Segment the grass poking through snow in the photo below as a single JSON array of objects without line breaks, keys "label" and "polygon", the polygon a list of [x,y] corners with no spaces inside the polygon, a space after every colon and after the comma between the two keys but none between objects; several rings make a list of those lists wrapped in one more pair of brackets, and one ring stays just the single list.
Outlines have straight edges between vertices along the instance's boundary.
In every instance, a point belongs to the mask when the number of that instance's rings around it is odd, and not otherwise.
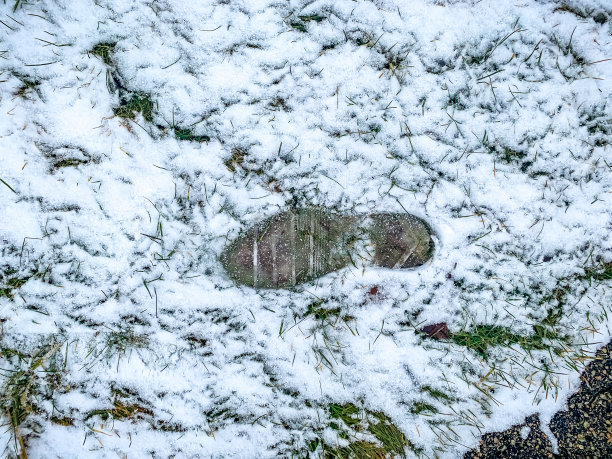
[{"label": "grass poking through snow", "polygon": [[113,66],[112,56],[115,50],[116,43],[106,42],[96,44],[89,52],[93,55],[101,59],[103,63],[109,66]]},{"label": "grass poking through snow", "polygon": [[[27,417],[38,410],[35,398],[41,391],[40,387],[43,381],[43,365],[56,354],[62,344],[54,343],[39,350],[29,358],[20,352],[8,349],[2,349],[1,354],[5,359],[19,361],[13,369],[3,369],[5,380],[0,397],[0,404],[8,420],[8,428],[11,434],[15,449],[22,459],[27,458],[26,443],[20,430]],[[29,359],[29,364],[24,363]]]},{"label": "grass poking through snow", "polygon": [[175,127],[174,130],[175,137],[179,140],[191,141],[198,142],[207,142],[211,140],[208,135],[198,135],[194,133],[191,129],[183,129]]},{"label": "grass poking through snow", "polygon": [[338,433],[338,445],[331,445],[318,438],[306,443],[312,453],[317,452],[324,458],[334,459],[373,458],[406,457],[406,449],[418,454],[421,450],[410,442],[407,438],[384,413],[360,409],[354,403],[340,404],[332,403],[328,406],[330,418],[329,427]]},{"label": "grass poking through snow", "polygon": [[115,115],[125,119],[134,120],[139,112],[143,117],[145,121],[151,122],[153,118],[154,103],[149,95],[142,93],[136,93],[131,95],[126,99],[121,102],[120,106],[114,110]]}]

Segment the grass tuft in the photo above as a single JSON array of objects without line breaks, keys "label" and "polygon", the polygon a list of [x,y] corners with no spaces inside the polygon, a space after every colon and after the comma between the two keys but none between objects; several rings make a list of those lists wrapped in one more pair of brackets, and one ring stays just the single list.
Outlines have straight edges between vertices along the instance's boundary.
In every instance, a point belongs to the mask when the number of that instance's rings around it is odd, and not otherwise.
[{"label": "grass tuft", "polygon": [[199,142],[199,143],[206,142],[210,141],[212,139],[207,135],[200,135],[194,134],[191,129],[182,129],[175,126],[174,131],[175,137],[179,140]]},{"label": "grass tuft", "polygon": [[406,447],[415,450],[412,444],[404,435],[391,421],[384,413],[373,413],[373,416],[380,421],[377,423],[369,423],[368,430],[371,433],[381,442],[385,451],[389,453],[394,453],[403,456]]},{"label": "grass tuft", "polygon": [[359,413],[359,409],[354,404],[350,403],[343,405],[332,403],[329,406],[330,416],[335,419],[339,419],[343,421],[347,426],[354,426],[360,423],[360,420],[354,417],[355,415]]},{"label": "grass tuft", "polygon": [[39,81],[35,81],[24,79],[21,80],[22,83],[17,90],[13,93],[14,97],[21,98],[26,100],[30,99],[30,96],[34,91],[40,98],[41,94],[39,89],[40,83]]},{"label": "grass tuft", "polygon": [[57,417],[55,416],[50,418],[50,421],[55,424],[67,427],[69,426],[73,426],[74,424],[74,419],[73,419],[69,417]]},{"label": "grass tuft", "polygon": [[88,52],[101,59],[106,65],[111,66],[113,65],[112,59],[112,55],[115,51],[116,43],[104,42],[102,43],[98,43]]},{"label": "grass tuft", "polygon": [[419,401],[413,403],[412,406],[410,410],[412,414],[416,414],[417,415],[425,412],[434,413],[434,414],[438,412],[437,408],[436,408],[432,405],[425,402],[421,402]]},{"label": "grass tuft", "polygon": [[321,457],[337,459],[343,458],[383,458],[399,456],[405,456],[405,449],[407,448],[416,453],[420,452],[392,422],[388,416],[381,412],[373,412],[366,410],[361,410],[353,403],[342,404],[330,403],[329,408],[330,418],[342,421],[344,425],[340,426],[335,422],[330,422],[329,427],[338,432],[338,438],[349,443],[345,446],[339,446],[333,447],[318,439],[313,440],[306,443],[311,452],[315,452],[321,446]]},{"label": "grass tuft", "polygon": [[590,268],[586,268],[583,278],[590,281],[594,280],[598,281],[611,280],[612,278],[612,262],[602,262],[597,266]]},{"label": "grass tuft", "polygon": [[298,21],[294,21],[289,24],[293,29],[294,29],[301,32],[307,32],[307,28],[305,27],[304,23]]},{"label": "grass tuft", "polygon": [[326,445],[323,445],[323,459],[383,459],[387,457],[387,451],[381,447],[372,442],[362,441],[355,441],[344,447],[331,448]]},{"label": "grass tuft", "polygon": [[141,113],[144,119],[150,123],[153,119],[153,115],[154,104],[150,96],[144,93],[134,93],[128,100],[123,100],[119,107],[114,110],[115,115],[125,119],[134,120],[137,113]]},{"label": "grass tuft", "polygon": [[540,334],[536,333],[528,336],[524,336],[512,333],[510,329],[505,327],[490,325],[476,325],[472,330],[459,332],[451,334],[451,340],[460,345],[474,350],[482,356],[486,357],[487,348],[503,345],[519,344],[524,350],[546,349],[548,346],[543,343],[543,339],[548,337],[548,333],[543,328]]},{"label": "grass tuft", "polygon": [[431,386],[426,385],[421,387],[422,391],[427,393],[433,398],[437,400],[447,401],[452,401],[453,399],[454,398],[441,391],[431,387]]},{"label": "grass tuft", "polygon": [[319,321],[324,322],[329,318],[338,317],[341,311],[340,307],[333,308],[329,309],[323,307],[324,302],[321,300],[317,300],[309,305],[305,314],[305,317],[312,315],[316,319]]},{"label": "grass tuft", "polygon": [[69,159],[64,159],[57,162],[53,164],[53,168],[59,169],[57,168],[72,167],[76,167],[80,165],[88,163],[86,162],[88,161],[72,158],[67,158]]},{"label": "grass tuft", "polygon": [[[20,431],[20,427],[31,413],[36,412],[35,397],[40,391],[42,380],[40,369],[44,363],[53,357],[63,344],[59,343],[44,347],[31,357],[30,362],[26,367],[15,370],[4,370],[9,374],[2,388],[0,399],[1,408],[8,418],[8,427],[15,445],[15,449],[19,451],[22,459],[27,458],[26,447]],[[6,349],[2,349],[2,354],[5,358],[18,357],[20,366],[25,361],[26,355],[19,352]]]},{"label": "grass tuft", "polygon": [[[10,277],[4,282],[4,286],[0,283],[0,298],[5,297],[12,301],[15,295],[17,290],[21,288],[32,276],[28,276],[26,277]],[[9,275],[16,273],[16,271],[8,271],[5,275]],[[0,281],[1,283],[4,277],[0,274]]]},{"label": "grass tuft", "polygon": [[224,162],[225,165],[230,172],[235,172],[237,168],[241,168],[247,153],[244,149],[240,148],[233,148],[231,152],[232,153],[231,157]]},{"label": "grass tuft", "polygon": [[306,24],[313,21],[319,23],[327,18],[318,14],[313,14],[311,15],[302,15],[298,16],[298,19],[295,19],[288,23],[290,27],[297,31],[306,33],[308,30]]},{"label": "grass tuft", "polygon": [[524,32],[522,31],[526,30],[519,27],[513,30],[494,42],[491,42],[484,53],[480,55],[470,55],[465,61],[470,65],[479,65],[483,64],[493,55],[494,51],[510,38],[512,36],[517,33]]},{"label": "grass tuft", "polygon": [[[15,2],[13,8],[13,12],[15,12],[25,4],[29,4],[27,0],[15,0]],[[38,1],[40,0],[35,0]],[[4,3],[6,3],[5,1]]]},{"label": "grass tuft", "polygon": [[86,414],[85,419],[86,420],[90,419],[91,417],[98,416],[104,421],[109,419],[122,421],[135,419],[140,414],[152,415],[153,413],[151,410],[145,407],[134,403],[130,404],[123,401],[117,398],[113,402],[113,408],[92,410]]},{"label": "grass tuft", "polygon": [[124,328],[126,329],[114,330],[106,334],[104,349],[109,353],[123,355],[129,350],[139,348],[144,348],[148,344],[148,340],[146,336],[137,334],[130,328]]},{"label": "grass tuft", "polygon": [[326,19],[326,18],[327,17],[316,14],[311,14],[313,15],[303,15],[299,16],[299,19],[304,22],[307,22],[314,21],[318,23]]}]

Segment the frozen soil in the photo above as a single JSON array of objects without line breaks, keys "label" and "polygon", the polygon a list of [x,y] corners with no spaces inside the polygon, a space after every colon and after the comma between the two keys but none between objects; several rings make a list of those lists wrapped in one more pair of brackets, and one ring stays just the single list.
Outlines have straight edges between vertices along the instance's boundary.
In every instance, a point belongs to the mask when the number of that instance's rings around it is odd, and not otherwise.
[{"label": "frozen soil", "polygon": [[[580,385],[579,374],[611,336],[612,220],[612,37],[610,4],[605,0],[526,1],[248,1],[188,2],[176,0],[19,0],[0,4],[0,376],[3,455],[25,457],[383,457],[462,457],[487,432],[502,431],[535,414],[555,453],[562,451],[551,419]],[[225,273],[220,258],[225,247],[247,229],[277,213],[314,205],[343,214],[409,213],[430,224],[436,237],[432,259],[415,270],[375,268],[359,261],[296,288],[260,290],[238,285]]]}]

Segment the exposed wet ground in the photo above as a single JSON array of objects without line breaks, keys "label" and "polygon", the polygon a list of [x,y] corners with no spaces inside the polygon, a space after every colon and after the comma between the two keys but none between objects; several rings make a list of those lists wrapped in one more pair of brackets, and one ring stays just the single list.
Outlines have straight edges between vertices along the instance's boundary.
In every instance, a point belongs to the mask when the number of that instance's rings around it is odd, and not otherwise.
[{"label": "exposed wet ground", "polygon": [[582,381],[578,392],[569,398],[566,408],[555,415],[549,425],[558,442],[558,454],[554,454],[551,442],[541,429],[538,414],[527,417],[524,424],[514,426],[503,432],[484,434],[478,450],[473,450],[465,454],[465,459],[520,458],[530,459],[543,458],[612,458],[612,342],[599,350],[594,360],[587,365],[581,377]]}]

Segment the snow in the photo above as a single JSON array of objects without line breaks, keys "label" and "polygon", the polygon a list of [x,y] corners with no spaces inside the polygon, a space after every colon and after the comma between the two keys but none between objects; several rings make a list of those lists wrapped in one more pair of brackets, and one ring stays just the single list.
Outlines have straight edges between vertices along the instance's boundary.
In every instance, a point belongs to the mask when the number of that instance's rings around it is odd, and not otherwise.
[{"label": "snow", "polygon": [[[422,339],[414,326],[445,321],[453,333],[481,324],[504,326],[525,337],[557,304],[546,300],[562,279],[570,283],[557,331],[590,353],[610,339],[610,281],[582,280],[585,268],[612,261],[612,184],[610,142],[612,55],[611,26],[556,9],[558,2],[450,1],[240,1],[230,2],[45,0],[26,3],[14,13],[10,4],[0,5],[0,114],[0,178],[16,192],[0,181],[0,273],[13,268],[21,278],[33,275],[10,299],[0,295],[1,347],[31,352],[54,341],[66,343],[60,350],[61,384],[49,398],[38,395],[39,411],[30,414],[22,429],[30,457],[79,457],[154,456],[273,457],[306,450],[305,441],[320,437],[335,446],[337,433],[329,428],[328,403],[352,403],[371,411],[382,411],[428,456],[457,457],[478,443],[479,430],[456,414],[473,412],[482,432],[503,429],[538,411],[544,424],[579,385],[578,372],[543,349],[527,354],[517,345],[491,348],[489,360],[455,343]],[[348,267],[291,291],[258,291],[231,283],[217,259],[227,243],[253,224],[293,204],[326,206],[345,213],[408,212],[427,220],[435,230],[436,254],[424,267],[407,271]],[[117,72],[128,91],[148,93],[155,104],[152,124],[140,116],[129,122],[112,115],[120,96],[107,90],[107,71]],[[112,407],[116,389],[128,392],[132,400],[153,412],[131,421],[103,421],[86,413]],[[324,327],[305,311],[318,298],[352,320],[333,320]],[[109,335],[129,330],[146,341],[121,351],[107,346]],[[100,42],[116,42],[111,69],[88,51]],[[171,132],[174,125],[211,138],[209,142],[180,141]],[[583,11],[612,13],[605,1],[566,2]],[[436,415],[413,414],[409,407],[420,400],[439,407]],[[460,441],[440,444],[437,431],[450,424]],[[225,165],[237,148],[247,152],[242,165],[232,172]],[[442,403],[420,390],[425,385],[452,395],[452,401]],[[75,421],[68,428],[48,421],[55,408]],[[324,15],[322,22],[304,21],[305,33],[290,26],[300,16]],[[15,94],[25,81],[40,83],[23,98]],[[559,388],[546,394],[539,384],[546,376]],[[56,167],[65,158],[83,161],[76,166]],[[379,285],[381,296],[373,301],[366,292]],[[8,432],[1,434],[11,452],[15,445]],[[511,373],[515,384],[504,384],[499,375]],[[180,429],[161,429],[160,421],[175,423]],[[496,388],[487,403],[480,389]],[[4,370],[17,361],[2,357]],[[579,66],[573,53],[592,64]],[[549,376],[532,365],[551,367]],[[520,28],[492,51],[492,45]]]}]

